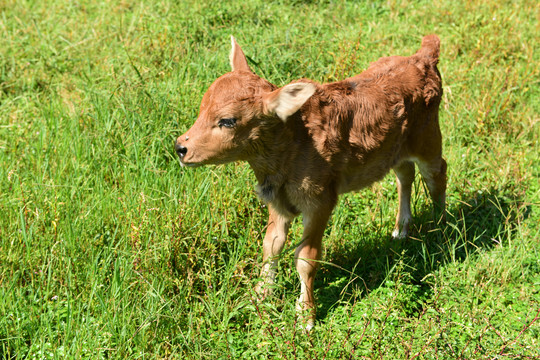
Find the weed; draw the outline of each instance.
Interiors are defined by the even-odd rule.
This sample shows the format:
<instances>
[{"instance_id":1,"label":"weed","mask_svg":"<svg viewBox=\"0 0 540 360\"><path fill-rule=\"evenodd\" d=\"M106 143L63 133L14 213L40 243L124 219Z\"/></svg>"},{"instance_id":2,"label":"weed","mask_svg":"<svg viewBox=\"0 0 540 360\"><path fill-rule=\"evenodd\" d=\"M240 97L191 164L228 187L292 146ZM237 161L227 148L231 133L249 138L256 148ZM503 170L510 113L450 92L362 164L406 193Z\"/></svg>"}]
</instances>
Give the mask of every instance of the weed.
<instances>
[{"instance_id":1,"label":"weed","mask_svg":"<svg viewBox=\"0 0 540 360\"><path fill-rule=\"evenodd\" d=\"M498 358L538 358L540 300L539 125L540 101L537 3L528 0L469 2L386 2L327 1L137 2L25 2L9 0L0 3L0 358L287 358L471 359ZM294 248L301 234L300 220L293 223L272 299L259 303L254 300L267 212L253 191L255 181L246 163L194 169L180 168L173 149L173 140L193 123L204 90L218 76L228 71L229 36L234 33L257 73L280 86L300 76L328 82L358 73L380 56L412 54L418 47L422 35L436 32L442 40L440 68L445 88L440 120L444 137L444 153L449 165L447 226L436 224L423 183L416 181L413 197L414 222L410 239L393 242L390 238L397 202L393 175L368 190L343 196L326 231L324 254L317 280L318 324L308 335L296 323L295 304L299 283L292 263Z\"/></svg>"}]
</instances>

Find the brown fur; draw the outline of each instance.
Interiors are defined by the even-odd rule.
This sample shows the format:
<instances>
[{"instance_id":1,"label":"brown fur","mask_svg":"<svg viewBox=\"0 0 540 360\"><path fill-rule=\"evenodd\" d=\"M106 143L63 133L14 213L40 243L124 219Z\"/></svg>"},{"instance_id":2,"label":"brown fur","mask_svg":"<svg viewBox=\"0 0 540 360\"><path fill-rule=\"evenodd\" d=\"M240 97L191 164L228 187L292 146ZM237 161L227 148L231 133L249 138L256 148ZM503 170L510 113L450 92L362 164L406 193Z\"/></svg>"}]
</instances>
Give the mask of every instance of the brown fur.
<instances>
[{"instance_id":1,"label":"brown fur","mask_svg":"<svg viewBox=\"0 0 540 360\"><path fill-rule=\"evenodd\" d=\"M275 258L283 247L291 220L301 212L304 217L304 231L303 240L296 253L296 265L302 281L302 294L299 300L299 310L308 310L307 327L313 326L314 316L313 281L321 251L321 239L327 222L340 194L363 188L383 178L391 168L396 172L400 204L394 236L406 236L410 220L410 195L414 174L414 162L418 165L438 209L444 214L446 179L446 163L442 157L441 138L438 121L438 110L442 93L441 78L437 68L439 52L439 38L432 34L423 39L421 49L413 56L381 58L361 74L336 83L320 84L303 78L280 89L251 72L241 48L232 40L231 64L233 71L218 78L209 88L202 100L199 117L191 129L177 139L176 147L183 165L216 164L239 160L247 160L256 174L259 195L269 206L269 224L263 247L263 276L265 280L258 291L265 293L264 285L272 282L275 266ZM237 122L234 128L219 127L219 121L225 118L236 118Z\"/></svg>"}]
</instances>

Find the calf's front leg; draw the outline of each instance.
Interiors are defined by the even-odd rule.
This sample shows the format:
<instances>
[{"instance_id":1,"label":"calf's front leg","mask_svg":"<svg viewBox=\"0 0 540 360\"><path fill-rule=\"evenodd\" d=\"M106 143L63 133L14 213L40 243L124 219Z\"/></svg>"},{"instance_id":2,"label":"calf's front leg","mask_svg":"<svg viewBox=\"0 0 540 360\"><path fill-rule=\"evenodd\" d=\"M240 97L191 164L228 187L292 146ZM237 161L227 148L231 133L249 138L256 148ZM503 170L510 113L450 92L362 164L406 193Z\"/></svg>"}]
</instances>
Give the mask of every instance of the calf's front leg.
<instances>
[{"instance_id":1,"label":"calf's front leg","mask_svg":"<svg viewBox=\"0 0 540 360\"><path fill-rule=\"evenodd\" d=\"M301 285L301 293L297 303L297 310L302 326L308 331L312 329L315 324L315 320L316 312L314 294L314 281L321 254L322 239L327 222L331 214L333 208L334 202L332 202L331 206L319 208L312 212L303 214L304 231L302 241L295 253L295 264L300 277Z\"/></svg>"},{"instance_id":2,"label":"calf's front leg","mask_svg":"<svg viewBox=\"0 0 540 360\"><path fill-rule=\"evenodd\" d=\"M261 279L262 279L256 287L256 292L260 298L264 298L269 294L271 290L269 285L273 284L277 269L278 257L284 246L291 223L291 219L279 213L269 204L269 219L266 233L263 242L263 265L261 271Z\"/></svg>"}]
</instances>

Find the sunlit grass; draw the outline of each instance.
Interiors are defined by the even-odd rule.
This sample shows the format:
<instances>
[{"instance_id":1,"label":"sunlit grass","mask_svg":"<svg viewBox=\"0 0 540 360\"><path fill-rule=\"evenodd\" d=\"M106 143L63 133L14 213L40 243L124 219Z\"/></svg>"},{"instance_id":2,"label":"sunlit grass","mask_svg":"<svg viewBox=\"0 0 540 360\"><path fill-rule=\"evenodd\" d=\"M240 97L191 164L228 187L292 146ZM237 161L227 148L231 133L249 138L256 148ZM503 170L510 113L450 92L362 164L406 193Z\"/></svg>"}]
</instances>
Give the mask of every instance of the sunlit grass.
<instances>
[{"instance_id":1,"label":"sunlit grass","mask_svg":"<svg viewBox=\"0 0 540 360\"><path fill-rule=\"evenodd\" d=\"M296 1L281 4L261 1L206 2L36 2L8 1L0 4L0 358L8 358L346 358L531 358L539 355L540 264L539 227L539 69L537 4L527 0L503 3L415 2L360 3L356 2ZM424 186L418 177L413 198L414 226L409 240L391 241L390 237L398 200L392 175L363 192L343 196L327 229L324 242L325 250L317 280L318 325L310 335L302 332L294 317L299 285L292 259L301 231L301 220L294 223L282 258L274 297L262 303L253 302L253 289L258 276L267 211L253 191L255 181L246 163L193 169L180 168L173 150L173 140L193 123L204 90L228 68L229 35L234 34L256 72L279 86L301 77L330 82L359 72L381 56L411 54L418 48L422 35L436 32L442 40L440 67L445 89L441 112L445 159L449 162L448 224L435 225Z\"/></svg>"}]
</instances>

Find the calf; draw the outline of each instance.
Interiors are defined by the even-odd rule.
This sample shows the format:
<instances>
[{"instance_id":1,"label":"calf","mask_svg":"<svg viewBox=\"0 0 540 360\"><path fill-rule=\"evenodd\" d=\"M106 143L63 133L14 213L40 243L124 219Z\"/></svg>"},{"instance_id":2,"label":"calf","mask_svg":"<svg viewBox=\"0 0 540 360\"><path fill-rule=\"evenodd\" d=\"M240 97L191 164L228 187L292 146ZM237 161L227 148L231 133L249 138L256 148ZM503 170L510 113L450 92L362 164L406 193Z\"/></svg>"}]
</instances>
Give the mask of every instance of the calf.
<instances>
[{"instance_id":1,"label":"calf","mask_svg":"<svg viewBox=\"0 0 540 360\"><path fill-rule=\"evenodd\" d=\"M321 245L324 229L340 194L361 189L381 179L393 168L397 178L399 206L393 237L406 237L411 220L410 199L416 163L427 185L436 209L444 216L446 181L446 162L442 157L441 134L438 122L438 111L442 93L441 78L438 70L439 40L435 34L423 37L421 49L412 56L381 58L361 74L338 82L321 84L304 78L279 88L253 73L242 50L233 37L230 58L232 71L218 78L209 88L203 97L198 118L192 127L176 140L175 149L183 166L196 166L245 160L249 163L257 179L259 197L268 204L269 220L263 243L262 281L257 288L259 295L264 296L275 275L277 257L283 248L291 222L296 215L302 214L304 229L302 240L295 253L295 264L301 280L301 294L297 304L298 311L303 313L306 329L312 329L315 319L314 278L321 255Z\"/></svg>"}]
</instances>

